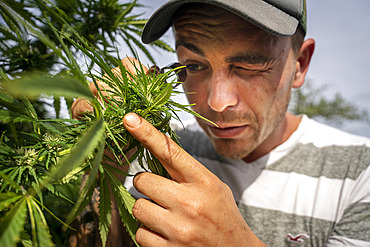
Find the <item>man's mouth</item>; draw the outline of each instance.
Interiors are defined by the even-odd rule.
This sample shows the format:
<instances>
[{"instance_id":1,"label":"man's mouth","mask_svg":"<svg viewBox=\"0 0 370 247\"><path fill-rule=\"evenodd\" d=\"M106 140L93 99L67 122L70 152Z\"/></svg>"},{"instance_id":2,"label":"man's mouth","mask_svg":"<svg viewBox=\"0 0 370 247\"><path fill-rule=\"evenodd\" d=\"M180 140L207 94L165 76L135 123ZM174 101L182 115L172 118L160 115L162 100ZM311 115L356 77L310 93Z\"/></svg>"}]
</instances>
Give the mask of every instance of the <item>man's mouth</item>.
<instances>
[{"instance_id":1,"label":"man's mouth","mask_svg":"<svg viewBox=\"0 0 370 247\"><path fill-rule=\"evenodd\" d=\"M208 126L209 130L210 130L211 134L217 138L229 139L234 138L238 136L247 129L249 125L243 125L241 126L234 126L222 127Z\"/></svg>"}]
</instances>

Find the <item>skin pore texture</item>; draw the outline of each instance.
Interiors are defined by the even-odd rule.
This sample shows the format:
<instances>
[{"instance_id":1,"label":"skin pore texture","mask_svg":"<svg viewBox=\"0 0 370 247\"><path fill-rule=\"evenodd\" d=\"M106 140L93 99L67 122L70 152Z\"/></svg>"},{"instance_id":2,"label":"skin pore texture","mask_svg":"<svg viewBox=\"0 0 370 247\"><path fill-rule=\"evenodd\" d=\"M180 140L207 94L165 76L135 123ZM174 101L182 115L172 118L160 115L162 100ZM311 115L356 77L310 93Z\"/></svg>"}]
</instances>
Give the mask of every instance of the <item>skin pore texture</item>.
<instances>
[{"instance_id":1,"label":"skin pore texture","mask_svg":"<svg viewBox=\"0 0 370 247\"><path fill-rule=\"evenodd\" d=\"M233 14L217 7L207 6L207 8L190 8L178 15L173 25L179 62L187 66L187 78L183 84L189 103L195 104L194 110L215 123L218 127L197 118L197 121L208 136L217 152L223 156L234 159L242 159L248 163L266 154L289 138L299 125L300 118L286 112L290 98L291 89L302 85L304 78L301 65L297 59L297 53L292 50L291 37L277 37L269 34L248 22Z\"/></svg>"}]
</instances>

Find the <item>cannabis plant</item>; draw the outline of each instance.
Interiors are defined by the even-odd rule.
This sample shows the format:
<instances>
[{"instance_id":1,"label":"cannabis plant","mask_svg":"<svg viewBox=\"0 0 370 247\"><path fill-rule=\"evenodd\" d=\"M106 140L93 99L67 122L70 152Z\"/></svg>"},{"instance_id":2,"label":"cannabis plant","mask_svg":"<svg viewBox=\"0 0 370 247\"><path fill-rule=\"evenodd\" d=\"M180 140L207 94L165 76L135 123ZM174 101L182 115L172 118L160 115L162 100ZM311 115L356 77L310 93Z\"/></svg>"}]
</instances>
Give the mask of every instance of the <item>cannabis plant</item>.
<instances>
[{"instance_id":1,"label":"cannabis plant","mask_svg":"<svg viewBox=\"0 0 370 247\"><path fill-rule=\"evenodd\" d=\"M69 69L61 59L59 55L40 39L36 36L32 35L32 31L15 18L15 14L34 27L36 27L60 49L64 49L49 24L50 21L55 28L62 31L65 35L79 43L79 40L69 28L72 27L95 48L105 51L101 54L104 58L105 62L114 67L118 66L115 59L110 59L111 55L116 58L116 47L118 42L125 47L125 54L137 58L137 53L141 51L151 62L155 63L154 59L147 48L139 41L142 28L146 22L135 10L142 6L135 1L127 1L123 3L119 0L54 0L50 1L46 0L1 0L0 5L0 66L6 74L16 77L27 72L41 71L55 74L61 71ZM63 100L55 97L52 103L58 118ZM161 41L157 41L151 46L168 51L174 51L167 44ZM71 43L65 40L64 44L74 53L75 57L82 56L81 52ZM40 102L36 100L33 104L42 117L45 113ZM67 106L71 107L72 101L67 100ZM92 66L92 62L88 62L88 66Z\"/></svg>"},{"instance_id":2,"label":"cannabis plant","mask_svg":"<svg viewBox=\"0 0 370 247\"><path fill-rule=\"evenodd\" d=\"M53 241L47 219L47 215L55 218L72 231L70 224L82 211L90 201L95 187L100 189L99 206L99 230L103 245L105 245L111 222L112 209L111 194L117 203L119 214L123 223L133 240L138 224L132 214L132 208L135 200L122 184L117 175L130 176L122 168L137 159L144 168L163 176L170 177L157 159L128 133L122 123L123 116L130 112L134 112L148 120L160 131L168 135L176 141L176 136L169 124L171 118L177 118L176 111L181 109L201 117L184 105L171 101L171 96L178 93L175 88L178 83L175 76L183 68L179 67L160 74L158 70L144 71L143 66L136 67L136 73L128 72L119 60L93 46L63 18L63 12L59 9L50 9L54 16L58 17L67 29L60 30L53 25L50 19L43 20L49 25L57 42L44 35L42 31L16 15L11 16L27 28L31 34L53 51L69 70L57 74L43 73L33 73L12 78L0 69L0 86L3 90L0 95L0 121L9 125L9 129L21 126L28 126L27 131L18 131L16 136L9 135L10 131L3 131L0 140L0 246L15 246L20 243L26 246L53 246ZM80 97L90 101L94 111L86 113L82 120L64 119L45 119L39 117L31 101L45 95L62 96L70 100ZM45 199L50 194L62 200L72 203L73 207L66 218L61 218L48 208ZM78 184L83 174L89 174L87 181L83 185L77 198L72 192L69 196L65 188L72 183ZM81 66L74 56L71 45L83 54L86 61L89 60L93 66ZM113 73L106 58L118 65L119 73ZM88 87L92 81L98 90L98 95L93 95ZM101 82L109 87L99 88ZM12 140L18 137L23 140ZM128 151L135 154L129 156Z\"/></svg>"}]
</instances>

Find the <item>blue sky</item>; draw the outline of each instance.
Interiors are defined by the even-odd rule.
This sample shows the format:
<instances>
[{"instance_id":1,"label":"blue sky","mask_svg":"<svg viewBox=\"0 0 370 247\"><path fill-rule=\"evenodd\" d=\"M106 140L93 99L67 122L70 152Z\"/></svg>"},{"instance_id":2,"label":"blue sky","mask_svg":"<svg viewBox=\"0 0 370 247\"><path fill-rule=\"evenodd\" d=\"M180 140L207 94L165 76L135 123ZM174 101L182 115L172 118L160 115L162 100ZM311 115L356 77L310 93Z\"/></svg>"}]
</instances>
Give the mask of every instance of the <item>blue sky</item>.
<instances>
[{"instance_id":1,"label":"blue sky","mask_svg":"<svg viewBox=\"0 0 370 247\"><path fill-rule=\"evenodd\" d=\"M336 0L307 0L308 12L308 31L306 37L316 39L316 49L309 70L307 78L312 81L314 85L327 85L325 92L328 98L332 97L335 93L339 93L348 100L365 109L370 112L370 4L370 0L364 0L341 1ZM341 124L340 128L353 133L364 135L370 137L370 124L354 122ZM166 1L162 0L139 0L138 2L148 7L144 8L140 8L138 12L145 13L144 17L148 17L155 9ZM175 54L167 53L160 53L154 51L153 54L159 66L162 66L176 60ZM167 32L166 39L169 44L173 46L173 41L171 32ZM184 118L189 117L184 114ZM145 63L145 59L141 61ZM179 98L180 101L184 99Z\"/></svg>"}]
</instances>

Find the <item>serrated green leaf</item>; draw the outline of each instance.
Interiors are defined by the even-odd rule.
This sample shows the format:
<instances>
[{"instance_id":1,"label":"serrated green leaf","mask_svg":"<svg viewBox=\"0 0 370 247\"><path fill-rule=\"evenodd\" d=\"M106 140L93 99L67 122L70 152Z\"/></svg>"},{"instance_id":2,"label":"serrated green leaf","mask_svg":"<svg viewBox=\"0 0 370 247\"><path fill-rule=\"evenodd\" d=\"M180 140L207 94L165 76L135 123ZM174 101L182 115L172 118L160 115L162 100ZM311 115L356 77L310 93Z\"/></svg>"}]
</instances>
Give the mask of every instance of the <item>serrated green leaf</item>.
<instances>
[{"instance_id":1,"label":"serrated green leaf","mask_svg":"<svg viewBox=\"0 0 370 247\"><path fill-rule=\"evenodd\" d=\"M120 14L115 21L114 26L118 26L119 22L124 18L127 13L131 12L131 11L136 5L136 1L133 1L133 2L126 6L125 10L120 13Z\"/></svg>"},{"instance_id":2,"label":"serrated green leaf","mask_svg":"<svg viewBox=\"0 0 370 247\"><path fill-rule=\"evenodd\" d=\"M13 80L12 82L4 83L3 85L7 92L12 95L16 97L25 97L37 99L41 94L48 95L53 95L54 97L61 96L72 99L76 97L82 97L92 101L96 100L94 96L89 89L87 85L84 85L79 81L71 77L52 76L48 75L32 74L34 75L25 76L19 79Z\"/></svg>"},{"instance_id":3,"label":"serrated green leaf","mask_svg":"<svg viewBox=\"0 0 370 247\"><path fill-rule=\"evenodd\" d=\"M164 90L156 97L148 108L143 112L143 116L145 117L145 115L153 109L156 108L160 107L167 103L167 102L170 98L172 93L172 86L171 84L167 84Z\"/></svg>"},{"instance_id":4,"label":"serrated green leaf","mask_svg":"<svg viewBox=\"0 0 370 247\"><path fill-rule=\"evenodd\" d=\"M8 174L10 176L8 176L1 171L0 172L0 176L4 181L5 182L3 186L8 184L16 190L21 191L24 193L25 193L24 187L23 189L19 184L14 181L14 177L16 176L17 170L13 170L12 172Z\"/></svg>"},{"instance_id":5,"label":"serrated green leaf","mask_svg":"<svg viewBox=\"0 0 370 247\"><path fill-rule=\"evenodd\" d=\"M1 193L0 196L0 211L3 211L9 208L10 205L15 202L23 196L12 192L8 192L6 193Z\"/></svg>"},{"instance_id":6,"label":"serrated green leaf","mask_svg":"<svg viewBox=\"0 0 370 247\"><path fill-rule=\"evenodd\" d=\"M34 210L32 206L31 199L30 201L28 197L26 201L28 209L29 221L30 222L32 238L31 238L33 246L37 246L37 240L36 229L36 225L34 216L33 212Z\"/></svg>"},{"instance_id":7,"label":"serrated green leaf","mask_svg":"<svg viewBox=\"0 0 370 247\"><path fill-rule=\"evenodd\" d=\"M20 114L24 114L24 110L20 103L4 91L0 91L0 105L8 110L19 113ZM1 68L0 70L1 72Z\"/></svg>"},{"instance_id":8,"label":"serrated green leaf","mask_svg":"<svg viewBox=\"0 0 370 247\"><path fill-rule=\"evenodd\" d=\"M74 169L64 176L59 182L63 184L69 183L71 181L76 180L86 171L88 164L85 165L81 166L80 166Z\"/></svg>"},{"instance_id":9,"label":"serrated green leaf","mask_svg":"<svg viewBox=\"0 0 370 247\"><path fill-rule=\"evenodd\" d=\"M32 104L28 99L22 98L21 100L23 103L25 107L26 111L27 114L31 117L37 120L38 120L38 116L36 110Z\"/></svg>"},{"instance_id":10,"label":"serrated green leaf","mask_svg":"<svg viewBox=\"0 0 370 247\"><path fill-rule=\"evenodd\" d=\"M109 78L113 78L114 76L113 71L112 73L111 69L103 58L92 46L82 37L80 35L76 30L71 27L70 27L68 23L65 23L70 29L78 38L82 44L81 46L79 43L67 36L57 30L54 31L61 33L59 34L62 36L74 45L75 47L83 52L83 54L90 58L96 65L98 65L101 70L105 73L106 73ZM51 28L55 29L54 27Z\"/></svg>"},{"instance_id":11,"label":"serrated green leaf","mask_svg":"<svg viewBox=\"0 0 370 247\"><path fill-rule=\"evenodd\" d=\"M155 104L155 107L159 107L165 104L170 99L172 92L173 89L172 84L168 83L165 88L160 95L158 95L155 99L153 103L154 106Z\"/></svg>"},{"instance_id":12,"label":"serrated green leaf","mask_svg":"<svg viewBox=\"0 0 370 247\"><path fill-rule=\"evenodd\" d=\"M38 124L43 127L47 130L51 132L52 133L60 135L64 134L57 129L50 123L47 122L49 121L43 122L45 121L39 121Z\"/></svg>"},{"instance_id":13,"label":"serrated green leaf","mask_svg":"<svg viewBox=\"0 0 370 247\"><path fill-rule=\"evenodd\" d=\"M0 246L12 247L17 245L16 244L20 239L20 235L23 229L25 223L26 217L27 208L26 201L26 197L21 198L6 214L3 218L0 223Z\"/></svg>"},{"instance_id":14,"label":"serrated green leaf","mask_svg":"<svg viewBox=\"0 0 370 247\"><path fill-rule=\"evenodd\" d=\"M32 202L31 204L33 208L33 214L35 222L36 228L36 235L37 239L38 247L50 247L54 246L51 235L49 231L49 228L47 224L44 216L40 208L35 201L31 200Z\"/></svg>"},{"instance_id":15,"label":"serrated green leaf","mask_svg":"<svg viewBox=\"0 0 370 247\"><path fill-rule=\"evenodd\" d=\"M103 247L107 246L106 245L107 237L108 235L111 222L112 213L110 192L108 182L105 178L104 174L101 174L100 184L99 209L99 226L100 236L102 240Z\"/></svg>"},{"instance_id":16,"label":"serrated green leaf","mask_svg":"<svg viewBox=\"0 0 370 247\"><path fill-rule=\"evenodd\" d=\"M75 168L83 164L86 159L92 154L94 150L104 138L105 134L104 122L103 118L98 118L94 123L79 139L77 143L73 149L72 149L70 154L66 157L57 165L59 167L52 173L51 177L58 180L62 178Z\"/></svg>"},{"instance_id":17,"label":"serrated green leaf","mask_svg":"<svg viewBox=\"0 0 370 247\"><path fill-rule=\"evenodd\" d=\"M133 217L132 213L132 209L136 200L132 196L117 178L108 170L104 168L104 173L106 174L114 197L117 203L117 205L122 222L132 239L136 244L138 246L135 240L135 235L138 228L138 224L137 220Z\"/></svg>"},{"instance_id":18,"label":"serrated green leaf","mask_svg":"<svg viewBox=\"0 0 370 247\"><path fill-rule=\"evenodd\" d=\"M175 52L175 50L167 44L161 40L158 40L154 42L153 41L152 45L157 47L161 48L170 52Z\"/></svg>"},{"instance_id":19,"label":"serrated green leaf","mask_svg":"<svg viewBox=\"0 0 370 247\"><path fill-rule=\"evenodd\" d=\"M35 121L34 119L24 115L22 115L18 113L6 110L0 110L0 122L7 123L14 122L12 123L33 122Z\"/></svg>"},{"instance_id":20,"label":"serrated green leaf","mask_svg":"<svg viewBox=\"0 0 370 247\"><path fill-rule=\"evenodd\" d=\"M56 196L61 198L71 203L71 204L75 203L72 201L68 198L55 188L52 184L47 183L46 184L44 180L40 178L39 180L40 184L44 186L47 190Z\"/></svg>"},{"instance_id":21,"label":"serrated green leaf","mask_svg":"<svg viewBox=\"0 0 370 247\"><path fill-rule=\"evenodd\" d=\"M68 215L66 220L67 224L70 224L82 211L90 201L94 188L95 188L98 174L100 165L103 158L105 143L104 141L101 141L99 149L96 155L92 165L92 170L90 171L88 179L85 186L83 187L79 196L76 202L69 215Z\"/></svg>"},{"instance_id":22,"label":"serrated green leaf","mask_svg":"<svg viewBox=\"0 0 370 247\"><path fill-rule=\"evenodd\" d=\"M35 247L32 244L31 238L27 233L23 231L21 234L21 242L24 247Z\"/></svg>"}]
</instances>

